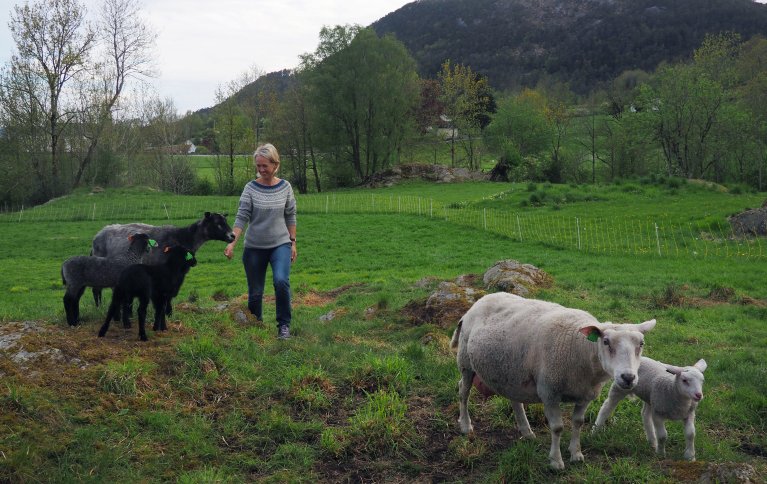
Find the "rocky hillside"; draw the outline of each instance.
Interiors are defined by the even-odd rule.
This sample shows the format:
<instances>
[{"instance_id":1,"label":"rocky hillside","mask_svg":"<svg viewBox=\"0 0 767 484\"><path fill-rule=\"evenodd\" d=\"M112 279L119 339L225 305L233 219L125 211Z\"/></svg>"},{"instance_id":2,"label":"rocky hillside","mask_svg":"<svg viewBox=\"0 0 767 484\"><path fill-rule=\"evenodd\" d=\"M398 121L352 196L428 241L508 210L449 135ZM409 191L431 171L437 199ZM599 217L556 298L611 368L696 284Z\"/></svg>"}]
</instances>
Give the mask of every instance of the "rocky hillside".
<instances>
[{"instance_id":1,"label":"rocky hillside","mask_svg":"<svg viewBox=\"0 0 767 484\"><path fill-rule=\"evenodd\" d=\"M465 64L488 77L491 85L498 89L532 86L543 80L567 82L574 91L584 93L627 70L640 69L651 71L661 62L687 59L707 34L733 30L746 38L758 33L767 33L767 6L748 0L419 0L406 5L371 25L380 34L391 33L404 43L417 61L423 76L433 77L446 59Z\"/></svg>"}]
</instances>

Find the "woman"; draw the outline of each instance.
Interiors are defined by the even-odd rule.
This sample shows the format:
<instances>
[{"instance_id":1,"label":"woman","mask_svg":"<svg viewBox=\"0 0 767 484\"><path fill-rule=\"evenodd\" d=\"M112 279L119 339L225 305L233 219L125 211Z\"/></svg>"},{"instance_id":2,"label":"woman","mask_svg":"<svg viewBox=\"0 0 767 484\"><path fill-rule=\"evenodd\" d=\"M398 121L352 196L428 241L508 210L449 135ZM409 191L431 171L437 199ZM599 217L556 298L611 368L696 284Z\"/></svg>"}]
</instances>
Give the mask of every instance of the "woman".
<instances>
[{"instance_id":1,"label":"woman","mask_svg":"<svg viewBox=\"0 0 767 484\"><path fill-rule=\"evenodd\" d=\"M267 264L271 265L276 299L276 315L279 339L290 339L291 301L289 276L291 265L297 258L296 241L296 201L290 183L276 176L280 163L280 157L275 147L271 144L263 144L257 148L254 154L254 163L259 176L245 186L239 201L239 206L233 230L235 240L226 246L224 253L227 258L231 259L236 245L246 226L245 237L245 246L242 257L248 285L248 309L258 320L262 320L262 302Z\"/></svg>"}]
</instances>

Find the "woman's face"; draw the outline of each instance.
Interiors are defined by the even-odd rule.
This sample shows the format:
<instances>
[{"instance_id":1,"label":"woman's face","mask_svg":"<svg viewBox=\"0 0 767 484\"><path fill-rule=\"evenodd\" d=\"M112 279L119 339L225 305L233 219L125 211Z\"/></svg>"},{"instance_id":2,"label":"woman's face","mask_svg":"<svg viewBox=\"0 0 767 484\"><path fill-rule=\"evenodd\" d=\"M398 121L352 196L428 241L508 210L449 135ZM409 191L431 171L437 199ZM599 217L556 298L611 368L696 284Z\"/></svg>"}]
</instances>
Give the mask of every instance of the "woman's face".
<instances>
[{"instance_id":1,"label":"woman's face","mask_svg":"<svg viewBox=\"0 0 767 484\"><path fill-rule=\"evenodd\" d=\"M259 176L268 179L273 177L277 169L276 165L267 159L261 156L256 156L256 168Z\"/></svg>"}]
</instances>

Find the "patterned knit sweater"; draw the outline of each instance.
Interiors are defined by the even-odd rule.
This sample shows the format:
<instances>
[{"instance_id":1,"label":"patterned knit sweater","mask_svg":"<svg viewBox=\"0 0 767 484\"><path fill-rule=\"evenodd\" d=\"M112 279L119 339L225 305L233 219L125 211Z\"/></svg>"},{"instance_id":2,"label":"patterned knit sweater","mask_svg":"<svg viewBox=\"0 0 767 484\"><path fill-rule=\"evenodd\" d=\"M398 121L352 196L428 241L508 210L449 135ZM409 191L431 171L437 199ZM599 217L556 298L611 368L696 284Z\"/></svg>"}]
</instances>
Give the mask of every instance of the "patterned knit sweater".
<instances>
[{"instance_id":1,"label":"patterned knit sweater","mask_svg":"<svg viewBox=\"0 0 767 484\"><path fill-rule=\"evenodd\" d=\"M239 201L239 206L234 226L245 230L246 226L244 247L249 248L272 248L290 242L289 233L287 227L296 225L296 201L290 183L283 179L273 186L262 185L255 180L248 183L244 188Z\"/></svg>"}]
</instances>

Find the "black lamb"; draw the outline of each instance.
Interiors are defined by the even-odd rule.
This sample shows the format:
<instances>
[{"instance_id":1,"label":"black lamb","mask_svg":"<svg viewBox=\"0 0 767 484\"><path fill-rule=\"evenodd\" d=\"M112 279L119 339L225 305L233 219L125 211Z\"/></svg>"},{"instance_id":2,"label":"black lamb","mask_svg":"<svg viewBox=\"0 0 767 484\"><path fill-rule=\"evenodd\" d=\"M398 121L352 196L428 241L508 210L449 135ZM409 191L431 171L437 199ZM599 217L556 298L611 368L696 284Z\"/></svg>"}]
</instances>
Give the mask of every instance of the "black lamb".
<instances>
[{"instance_id":1,"label":"black lamb","mask_svg":"<svg viewBox=\"0 0 767 484\"><path fill-rule=\"evenodd\" d=\"M147 341L145 327L148 302L152 301L155 315L153 331L167 330L165 318L167 308L171 301L178 293L185 277L191 267L195 266L197 262L193 254L182 246L166 247L164 251L168 257L164 264L156 265L136 264L128 267L121 273L118 284L114 289L111 303L109 307L105 322L98 333L99 338L105 336L111 321L118 313L119 308L122 308L123 327L131 328L129 317L130 312L129 307L135 297L140 301L137 312L139 323L139 336L142 341Z\"/></svg>"},{"instance_id":2,"label":"black lamb","mask_svg":"<svg viewBox=\"0 0 767 484\"><path fill-rule=\"evenodd\" d=\"M156 242L144 233L135 233L125 237L127 245L122 252L117 253L110 257L86 256L75 256L68 259L62 264L61 270L62 282L66 287L63 300L67 321L70 326L76 325L79 318L79 301L86 287L91 287L98 290L115 287L123 270L128 266L142 262L143 258L149 255L151 248L157 246Z\"/></svg>"}]
</instances>

